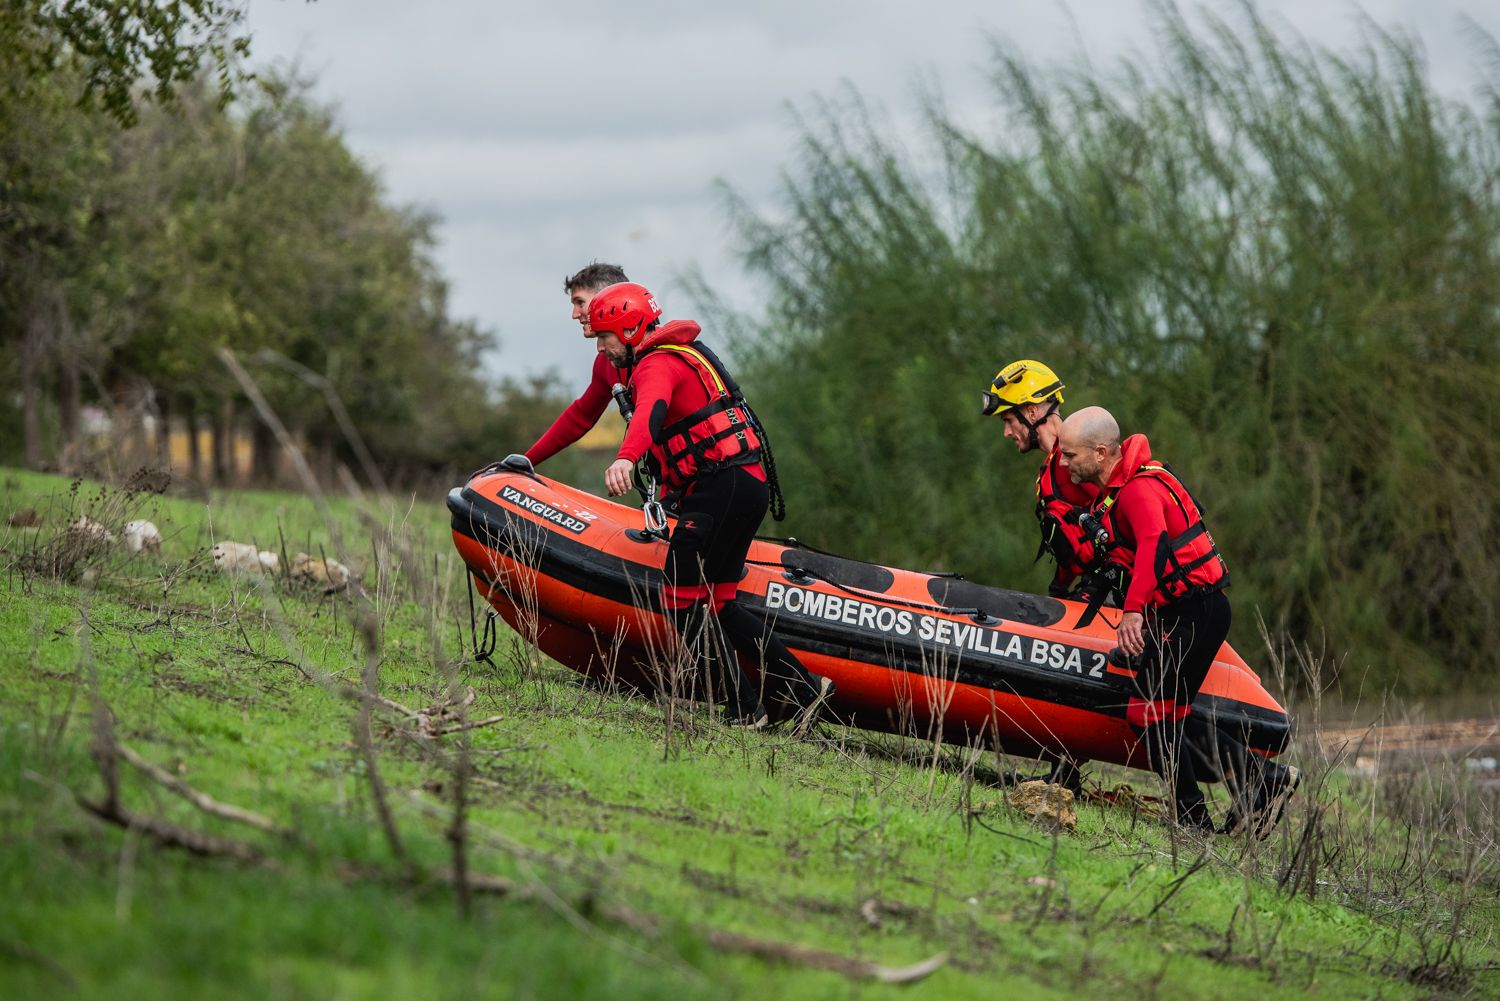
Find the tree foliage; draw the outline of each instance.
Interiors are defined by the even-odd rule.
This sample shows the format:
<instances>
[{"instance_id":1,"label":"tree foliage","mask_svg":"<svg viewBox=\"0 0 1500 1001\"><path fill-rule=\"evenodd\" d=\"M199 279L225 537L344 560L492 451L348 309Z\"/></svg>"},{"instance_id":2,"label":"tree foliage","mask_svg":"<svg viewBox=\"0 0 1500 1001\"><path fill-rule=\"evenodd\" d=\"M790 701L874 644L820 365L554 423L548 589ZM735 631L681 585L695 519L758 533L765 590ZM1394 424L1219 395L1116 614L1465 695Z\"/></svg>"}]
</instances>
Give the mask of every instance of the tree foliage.
<instances>
[{"instance_id":1,"label":"tree foliage","mask_svg":"<svg viewBox=\"0 0 1500 1001\"><path fill-rule=\"evenodd\" d=\"M1034 456L1017 458L996 424L977 416L977 393L1006 361L1034 356L1058 369L1068 384L1067 406L1106 405L1128 432L1144 431L1199 495L1234 574L1238 642L1254 646L1256 613L1296 637L1352 650L1355 669L1416 690L1484 678L1500 636L1500 535L1495 532L1496 407L1500 405L1500 102L1492 85L1484 108L1446 102L1432 92L1416 43L1365 23L1365 44L1341 55L1271 30L1249 6L1231 22L1208 16L1193 23L1165 4L1151 9L1161 43L1159 59L1127 61L1111 70L1038 68L1004 45L994 48L994 94L1007 113L1002 135L966 129L934 103L929 146L917 157L901 152L856 100L819 107L805 124L800 161L788 176L784 219L764 220L738 207L751 265L774 289L769 314L745 340L753 398L773 429L798 534L882 560L938 564L1010 586L1041 586L1031 511Z\"/></svg>"},{"instance_id":2,"label":"tree foliage","mask_svg":"<svg viewBox=\"0 0 1500 1001\"><path fill-rule=\"evenodd\" d=\"M224 107L219 84L200 76L174 89L172 102L133 105L134 127L122 128L118 116L75 101L83 70L70 61L3 99L11 128L0 133L6 200L0 212L0 356L17 360L15 383L22 398L18 436L27 465L68 460L82 402L121 408L142 398L157 415L194 428L210 419L225 441L241 426L256 429L260 474L268 475L274 445L264 428L244 421L245 408L217 353L228 346L246 360L284 420L324 458L353 461L355 447L330 415L329 391L339 399L380 464L393 476L473 467L483 460L481 432L493 401L480 373L481 355L494 345L491 333L450 315L447 287L433 260L435 220L423 212L389 203L374 172L347 148L334 115L311 99L305 79L268 76Z\"/></svg>"},{"instance_id":3,"label":"tree foliage","mask_svg":"<svg viewBox=\"0 0 1500 1001\"><path fill-rule=\"evenodd\" d=\"M0 47L10 65L10 71L0 75L0 107L27 99L39 83L44 86L64 70L75 70L71 83L78 101L86 106L97 102L114 120L127 125L137 120L139 84L152 79L152 93L158 101L170 101L177 86L197 78L206 62L216 69L221 104L228 102L238 79L237 62L249 53L249 35L243 33L244 3L240 0L175 0L169 3L142 2L130 3L102 0L9 0L0 7Z\"/></svg>"}]
</instances>

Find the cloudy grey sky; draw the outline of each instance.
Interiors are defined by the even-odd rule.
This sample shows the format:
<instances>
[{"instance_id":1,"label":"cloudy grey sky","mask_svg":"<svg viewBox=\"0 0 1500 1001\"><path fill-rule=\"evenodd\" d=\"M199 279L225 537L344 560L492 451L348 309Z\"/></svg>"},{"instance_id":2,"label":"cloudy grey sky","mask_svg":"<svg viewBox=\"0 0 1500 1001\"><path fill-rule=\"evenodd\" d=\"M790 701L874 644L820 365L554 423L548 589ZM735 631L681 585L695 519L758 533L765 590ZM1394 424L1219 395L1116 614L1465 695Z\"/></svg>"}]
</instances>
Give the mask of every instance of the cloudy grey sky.
<instances>
[{"instance_id":1,"label":"cloudy grey sky","mask_svg":"<svg viewBox=\"0 0 1500 1001\"><path fill-rule=\"evenodd\" d=\"M966 121L988 121L987 55L992 37L1008 40L1041 64L1089 58L1097 65L1151 49L1145 5L1131 0L936 0L900 4L849 0L769 0L732 6L702 3L503 0L250 0L254 64L295 62L317 79L317 96L337 107L351 148L380 173L393 200L434 210L442 219L437 260L451 282L453 311L499 332L502 348L491 364L493 374L532 374L556 367L581 388L594 355L568 316L561 278L594 258L617 262L658 293L669 316L692 315L677 278L694 265L732 305L753 305L756 285L742 272L715 179L725 181L754 205L775 210L779 171L791 160L796 134L789 110L850 85L898 122L913 120L919 86L936 83L950 109ZM1260 0L1263 12L1315 42L1339 49L1358 40L1360 9L1379 23L1421 36L1437 88L1453 96L1470 96L1481 59L1464 15L1500 37L1500 5L1484 0ZM1237 6L1226 1L1207 5L1232 17Z\"/></svg>"}]
</instances>

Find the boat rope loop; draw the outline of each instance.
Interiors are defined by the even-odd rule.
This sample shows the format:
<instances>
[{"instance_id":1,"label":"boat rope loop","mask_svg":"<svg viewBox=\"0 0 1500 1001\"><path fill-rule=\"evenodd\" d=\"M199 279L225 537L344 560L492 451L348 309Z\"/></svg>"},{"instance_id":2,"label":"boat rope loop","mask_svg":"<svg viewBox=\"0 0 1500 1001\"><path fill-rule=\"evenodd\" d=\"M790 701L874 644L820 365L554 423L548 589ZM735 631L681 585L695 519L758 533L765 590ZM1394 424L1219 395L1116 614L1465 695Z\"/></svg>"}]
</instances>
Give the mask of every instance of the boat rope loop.
<instances>
[{"instance_id":1,"label":"boat rope loop","mask_svg":"<svg viewBox=\"0 0 1500 1001\"><path fill-rule=\"evenodd\" d=\"M815 547L804 542L794 537L781 537L765 535L755 535L756 540L774 543L838 559L850 560L854 562L860 562L844 555ZM916 571L922 575L931 577L961 580L965 579L961 573L949 571Z\"/></svg>"},{"instance_id":2,"label":"boat rope loop","mask_svg":"<svg viewBox=\"0 0 1500 1001\"><path fill-rule=\"evenodd\" d=\"M753 427L760 439L761 459L767 480L767 486L770 494L769 511L774 521L779 523L786 519L786 506L769 437L753 409L746 402L745 409Z\"/></svg>"},{"instance_id":3,"label":"boat rope loop","mask_svg":"<svg viewBox=\"0 0 1500 1001\"><path fill-rule=\"evenodd\" d=\"M496 622L497 613L493 607L488 608L483 629L483 635L481 640L476 623L475 590L473 573L467 573L471 643L474 663L484 663L494 668L492 657L498 641Z\"/></svg>"}]
</instances>

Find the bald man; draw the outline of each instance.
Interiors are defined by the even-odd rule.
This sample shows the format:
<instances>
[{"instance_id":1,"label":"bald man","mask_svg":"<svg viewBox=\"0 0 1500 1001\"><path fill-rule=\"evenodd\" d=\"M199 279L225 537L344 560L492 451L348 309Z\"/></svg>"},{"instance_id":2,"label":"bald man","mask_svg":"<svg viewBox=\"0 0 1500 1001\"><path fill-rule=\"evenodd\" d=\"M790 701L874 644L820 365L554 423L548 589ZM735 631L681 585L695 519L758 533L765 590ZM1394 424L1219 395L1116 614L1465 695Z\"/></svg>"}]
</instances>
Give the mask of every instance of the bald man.
<instances>
[{"instance_id":1,"label":"bald man","mask_svg":"<svg viewBox=\"0 0 1500 1001\"><path fill-rule=\"evenodd\" d=\"M1219 742L1220 757L1242 761L1237 771L1248 780L1244 795L1236 795L1224 832L1265 834L1278 818L1301 776L1295 768L1251 758L1228 734L1220 735L1202 719L1192 719L1192 704L1229 630L1232 610L1223 589L1230 583L1227 568L1207 529L1195 498L1165 464L1153 460L1148 439L1138 433L1123 440L1115 418L1101 407L1086 407L1066 419L1059 430L1060 464L1076 484L1092 484L1100 491L1093 507L1131 572L1116 640L1122 653L1140 658L1136 679L1137 694L1128 701L1126 719L1144 743L1151 766L1173 786L1176 820L1184 826L1205 831L1215 830L1198 783L1193 754L1183 754L1185 733L1202 753L1206 743Z\"/></svg>"}]
</instances>

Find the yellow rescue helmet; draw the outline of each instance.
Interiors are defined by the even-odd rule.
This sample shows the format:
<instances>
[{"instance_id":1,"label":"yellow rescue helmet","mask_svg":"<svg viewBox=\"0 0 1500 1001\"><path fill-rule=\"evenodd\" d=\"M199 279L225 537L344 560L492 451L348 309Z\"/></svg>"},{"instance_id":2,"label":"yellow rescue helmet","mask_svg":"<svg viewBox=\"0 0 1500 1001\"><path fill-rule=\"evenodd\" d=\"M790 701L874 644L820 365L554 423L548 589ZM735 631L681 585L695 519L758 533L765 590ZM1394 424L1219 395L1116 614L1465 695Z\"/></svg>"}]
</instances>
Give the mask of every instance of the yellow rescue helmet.
<instances>
[{"instance_id":1,"label":"yellow rescue helmet","mask_svg":"<svg viewBox=\"0 0 1500 1001\"><path fill-rule=\"evenodd\" d=\"M1028 359L1014 362L1001 369L994 379L989 389L982 393L982 413L987 416L999 414L1025 404L1051 402L1062 404L1064 384L1051 368L1037 361Z\"/></svg>"}]
</instances>

